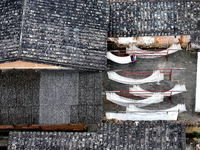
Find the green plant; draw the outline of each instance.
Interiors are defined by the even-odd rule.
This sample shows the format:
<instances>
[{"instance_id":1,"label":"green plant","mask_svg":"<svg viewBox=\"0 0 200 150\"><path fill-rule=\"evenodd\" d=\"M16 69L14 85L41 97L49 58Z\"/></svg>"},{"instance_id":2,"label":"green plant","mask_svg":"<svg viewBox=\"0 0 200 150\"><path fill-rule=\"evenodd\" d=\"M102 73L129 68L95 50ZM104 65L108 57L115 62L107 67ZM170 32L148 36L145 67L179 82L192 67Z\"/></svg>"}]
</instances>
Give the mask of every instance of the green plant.
<instances>
[{"instance_id":1,"label":"green plant","mask_svg":"<svg viewBox=\"0 0 200 150\"><path fill-rule=\"evenodd\" d=\"M193 137L194 135L197 139L200 138L200 134L197 132L193 132Z\"/></svg>"}]
</instances>

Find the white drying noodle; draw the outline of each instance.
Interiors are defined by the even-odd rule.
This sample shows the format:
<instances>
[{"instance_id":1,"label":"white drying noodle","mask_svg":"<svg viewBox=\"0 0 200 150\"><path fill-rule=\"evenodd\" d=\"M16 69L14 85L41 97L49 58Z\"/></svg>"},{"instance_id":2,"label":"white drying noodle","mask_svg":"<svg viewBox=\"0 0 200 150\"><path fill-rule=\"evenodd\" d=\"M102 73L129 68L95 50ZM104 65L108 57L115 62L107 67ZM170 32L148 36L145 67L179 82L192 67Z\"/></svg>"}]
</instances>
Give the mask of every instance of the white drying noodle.
<instances>
[{"instance_id":1,"label":"white drying noodle","mask_svg":"<svg viewBox=\"0 0 200 150\"><path fill-rule=\"evenodd\" d=\"M106 118L109 119L114 119L126 121L126 120L137 121L135 120L139 121L144 120L144 121L161 120L177 120L178 116L178 112L143 112L137 113L139 112L135 113L118 113L106 112Z\"/></svg>"},{"instance_id":2,"label":"white drying noodle","mask_svg":"<svg viewBox=\"0 0 200 150\"><path fill-rule=\"evenodd\" d=\"M109 71L108 74L108 78L112 80L120 83L132 85L135 84L141 84L151 82L158 82L162 80L164 80L164 74L159 72L161 71L159 70L155 70L157 71L154 71L152 75L146 78L142 79L134 79L126 77L119 75L115 72L113 71Z\"/></svg>"},{"instance_id":3,"label":"white drying noodle","mask_svg":"<svg viewBox=\"0 0 200 150\"><path fill-rule=\"evenodd\" d=\"M118 113L106 112L106 118L109 119L126 120L177 120L179 111L180 112L187 111L185 105L186 104L177 104L177 105L171 108L162 110L147 110L139 108L135 107L137 106L131 106L133 107L126 108L126 112L122 113L120 112Z\"/></svg>"},{"instance_id":4,"label":"white drying noodle","mask_svg":"<svg viewBox=\"0 0 200 150\"><path fill-rule=\"evenodd\" d=\"M172 44L168 49L160 51L149 51L143 50L139 48L137 48L134 44L132 47L125 49L127 50L126 53L129 54L135 54L138 56L136 57L145 58L151 58L162 57L164 54L164 56L167 55L167 51L168 53L168 55L176 52L179 50L182 50L180 44ZM145 54L139 54L141 53L147 53ZM134 51L131 51L132 50Z\"/></svg>"},{"instance_id":5,"label":"white drying noodle","mask_svg":"<svg viewBox=\"0 0 200 150\"><path fill-rule=\"evenodd\" d=\"M107 59L108 59L114 62L121 64L127 64L131 62L131 58L132 57L128 56L119 57L115 55L110 52L107 52Z\"/></svg>"},{"instance_id":6,"label":"white drying noodle","mask_svg":"<svg viewBox=\"0 0 200 150\"><path fill-rule=\"evenodd\" d=\"M155 112L159 111L157 112L162 111L168 112L173 111L179 111L180 112L187 111L186 108L185 104L177 104L177 105L173 107L168 109L158 110L152 110L142 109L137 107L133 105L129 105L129 107L126 107L126 112L139 111L139 112L142 111L140 112L147 111L157 111Z\"/></svg>"},{"instance_id":7,"label":"white drying noodle","mask_svg":"<svg viewBox=\"0 0 200 150\"><path fill-rule=\"evenodd\" d=\"M161 57L161 54L163 57L163 53L165 56L165 52L167 55L167 50L159 51L155 52L151 52L143 50L142 50L138 48L137 51L128 52L128 54L132 53L137 54L137 55L138 57L143 58L152 58ZM120 57L115 55L110 52L107 52L107 59L108 59L114 62L121 64L127 64L133 61L131 61L131 56L129 55L130 56L126 56ZM169 50L168 53L169 54L171 54L179 50L182 50L179 43L178 45L173 44L172 46L167 49L175 49L173 50ZM145 53L149 53L147 54L139 54L137 53L142 53L140 52Z\"/></svg>"},{"instance_id":8,"label":"white drying noodle","mask_svg":"<svg viewBox=\"0 0 200 150\"><path fill-rule=\"evenodd\" d=\"M129 93L137 96L150 96L155 93L157 92L144 91L146 90L142 89L139 85L133 85L133 87L131 88L129 88ZM170 96L181 93L185 91L187 91L185 85L183 84L177 84L170 90L165 92L161 92L162 95L166 96Z\"/></svg>"},{"instance_id":9,"label":"white drying noodle","mask_svg":"<svg viewBox=\"0 0 200 150\"><path fill-rule=\"evenodd\" d=\"M112 102L122 106L127 107L130 105L134 105L138 107L142 107L153 104L154 103L158 103L163 101L163 95L159 94L153 94L153 96L142 100L136 100L120 96L113 92L106 92L106 96L107 100L111 101Z\"/></svg>"}]
</instances>

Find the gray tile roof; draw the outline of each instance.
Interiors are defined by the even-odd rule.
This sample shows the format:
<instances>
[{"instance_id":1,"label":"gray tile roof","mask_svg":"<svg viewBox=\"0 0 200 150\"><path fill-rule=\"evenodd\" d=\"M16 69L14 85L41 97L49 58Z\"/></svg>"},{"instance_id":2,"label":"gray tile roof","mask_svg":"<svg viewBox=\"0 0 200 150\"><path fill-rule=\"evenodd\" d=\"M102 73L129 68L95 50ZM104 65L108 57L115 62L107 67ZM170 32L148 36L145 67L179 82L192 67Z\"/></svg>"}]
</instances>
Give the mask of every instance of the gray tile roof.
<instances>
[{"instance_id":1,"label":"gray tile roof","mask_svg":"<svg viewBox=\"0 0 200 150\"><path fill-rule=\"evenodd\" d=\"M101 122L102 100L101 94L102 92L102 87L101 83L102 79L102 74L98 72L81 72L69 70L42 70L38 71L30 70L10 70L5 72L0 72L0 125L35 124L55 124L78 123L97 123Z\"/></svg>"},{"instance_id":2,"label":"gray tile roof","mask_svg":"<svg viewBox=\"0 0 200 150\"><path fill-rule=\"evenodd\" d=\"M59 149L63 150L74 149L106 149L141 150L149 150L154 149L165 150L169 149L178 150L184 150L186 142L185 139L185 126L184 124L168 122L164 121L158 121L146 122L142 121L137 123L133 122L111 123L104 123L98 124L98 129L97 133L93 133L85 132L83 133L73 132L10 132L8 146L8 150L21 149L32 149L30 148L39 149Z\"/></svg>"},{"instance_id":3,"label":"gray tile roof","mask_svg":"<svg viewBox=\"0 0 200 150\"><path fill-rule=\"evenodd\" d=\"M20 36L21 30L22 12L22 5L23 5L21 0L16 0L14 1L10 1L4 2L6 1L0 1L0 61L14 60L17 58L20 45Z\"/></svg>"},{"instance_id":4,"label":"gray tile roof","mask_svg":"<svg viewBox=\"0 0 200 150\"><path fill-rule=\"evenodd\" d=\"M108 37L125 37L148 36L165 36L188 35L193 35L192 41L196 40L200 41L199 37L200 31L200 23L199 19L200 9L200 1L170 1L172 0L167 1L165 0L161 1L153 0L149 1L143 0L138 0L134 1L130 0L110 0L110 11L109 28Z\"/></svg>"},{"instance_id":5,"label":"gray tile roof","mask_svg":"<svg viewBox=\"0 0 200 150\"><path fill-rule=\"evenodd\" d=\"M0 125L17 124L29 124L38 123L39 119L39 113L38 115L39 107L39 81L40 75L39 73L32 70L27 71L21 70L22 71L17 70L13 70L11 71L7 71L5 72L1 71L0 78L0 110Z\"/></svg>"},{"instance_id":6,"label":"gray tile roof","mask_svg":"<svg viewBox=\"0 0 200 150\"><path fill-rule=\"evenodd\" d=\"M107 37L126 37L149 36L161 36L192 35L191 42L200 42L200 20L199 22L200 1L179 1L165 0L161 1L153 0L148 1L144 0L109 0L95 0L92 1L88 0L83 1L79 0L72 0L66 1L62 0L46 1L26 1L20 0L12 1L6 0L0 2L0 10L1 14L0 21L0 62L19 60L49 64L72 67L73 68L91 70L106 70L107 58L106 60L107 42Z\"/></svg>"},{"instance_id":7,"label":"gray tile roof","mask_svg":"<svg viewBox=\"0 0 200 150\"><path fill-rule=\"evenodd\" d=\"M80 69L97 70L106 70L106 65L107 61L106 57L107 45L107 34L108 24L109 6L107 1L101 0L92 0L94 1L87 0L83 1L79 0L76 1L72 0L67 1L63 0L45 1L46 0L36 1L27 1L19 0L13 3L7 0L0 3L1 18L1 24L0 33L1 37L0 42L0 51L3 55L0 59L3 62L7 60L18 59L26 61L38 62L43 63L63 66L67 66Z\"/></svg>"}]
</instances>

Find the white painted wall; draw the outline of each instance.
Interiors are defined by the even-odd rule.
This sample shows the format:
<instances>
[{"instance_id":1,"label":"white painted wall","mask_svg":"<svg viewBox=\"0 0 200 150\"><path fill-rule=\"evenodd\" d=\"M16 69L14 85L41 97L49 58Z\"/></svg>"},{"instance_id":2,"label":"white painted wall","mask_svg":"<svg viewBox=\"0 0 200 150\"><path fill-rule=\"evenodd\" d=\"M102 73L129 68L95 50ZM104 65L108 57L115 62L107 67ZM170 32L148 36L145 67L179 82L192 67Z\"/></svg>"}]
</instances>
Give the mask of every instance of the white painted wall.
<instances>
[{"instance_id":1,"label":"white painted wall","mask_svg":"<svg viewBox=\"0 0 200 150\"><path fill-rule=\"evenodd\" d=\"M126 37L112 38L108 38L110 42L111 41L112 41L118 44L128 45L131 46L133 44L137 45L150 46L160 45L164 46L164 45L168 46L172 44L181 44L181 47L186 47L190 41L191 40L191 36L189 35L184 35L180 36L175 36L177 37L171 36L152 36L136 37ZM166 48L168 48L167 46Z\"/></svg>"},{"instance_id":2,"label":"white painted wall","mask_svg":"<svg viewBox=\"0 0 200 150\"><path fill-rule=\"evenodd\" d=\"M195 112L200 112L200 52L198 52L197 68L196 83L196 95L195 108Z\"/></svg>"}]
</instances>

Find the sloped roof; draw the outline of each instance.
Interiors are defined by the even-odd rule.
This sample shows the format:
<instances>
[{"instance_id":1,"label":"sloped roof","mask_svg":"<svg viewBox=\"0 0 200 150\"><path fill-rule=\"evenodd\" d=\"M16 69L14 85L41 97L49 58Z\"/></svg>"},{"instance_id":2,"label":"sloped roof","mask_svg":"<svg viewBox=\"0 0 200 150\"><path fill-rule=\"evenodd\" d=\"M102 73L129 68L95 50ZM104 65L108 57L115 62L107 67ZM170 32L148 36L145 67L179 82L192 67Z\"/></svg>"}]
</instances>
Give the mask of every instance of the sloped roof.
<instances>
[{"instance_id":1,"label":"sloped roof","mask_svg":"<svg viewBox=\"0 0 200 150\"><path fill-rule=\"evenodd\" d=\"M2 62L11 60L15 60L18 56L18 54L20 46L20 40L22 16L22 5L23 5L21 0L10 1L6 0L8 1L0 1L0 44L0 61Z\"/></svg>"},{"instance_id":2,"label":"sloped roof","mask_svg":"<svg viewBox=\"0 0 200 150\"><path fill-rule=\"evenodd\" d=\"M107 61L106 57L107 45L107 32L108 26L109 6L107 1L101 0L92 0L94 1L87 0L83 1L79 0L75 1L73 0L67 1L63 0L45 1L35 1L19 0L11 1L7 0L0 2L0 10L1 14L0 21L0 62L20 60L32 62L36 62L54 65L66 66L74 68L98 70L106 70L106 65Z\"/></svg>"},{"instance_id":3,"label":"sloped roof","mask_svg":"<svg viewBox=\"0 0 200 150\"><path fill-rule=\"evenodd\" d=\"M85 132L83 133L79 132L10 132L9 135L8 149L24 149L28 148L49 149L111 149L146 149L172 149L174 150L185 149L186 140L185 137L185 126L184 124L161 121L157 121L147 122L141 121L143 122L133 122L111 123L106 123L98 124L98 129L97 133L93 133Z\"/></svg>"}]
</instances>

